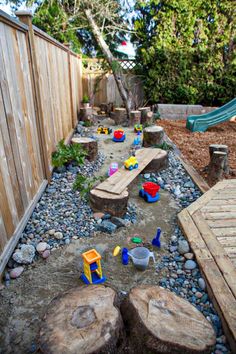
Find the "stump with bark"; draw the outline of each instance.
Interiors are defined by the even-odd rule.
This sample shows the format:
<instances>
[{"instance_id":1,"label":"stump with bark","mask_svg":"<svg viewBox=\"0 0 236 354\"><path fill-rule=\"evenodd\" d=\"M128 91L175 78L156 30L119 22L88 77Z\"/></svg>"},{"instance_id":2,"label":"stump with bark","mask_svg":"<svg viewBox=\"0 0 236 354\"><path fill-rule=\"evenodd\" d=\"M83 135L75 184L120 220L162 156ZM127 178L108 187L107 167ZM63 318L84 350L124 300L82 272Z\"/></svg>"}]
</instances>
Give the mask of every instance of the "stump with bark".
<instances>
[{"instance_id":1,"label":"stump with bark","mask_svg":"<svg viewBox=\"0 0 236 354\"><path fill-rule=\"evenodd\" d=\"M80 108L80 110L79 117L81 121L88 122L92 122L93 120L93 112L92 107L84 107Z\"/></svg>"},{"instance_id":2,"label":"stump with bark","mask_svg":"<svg viewBox=\"0 0 236 354\"><path fill-rule=\"evenodd\" d=\"M152 112L150 107L143 107L138 109L140 110L138 111L141 111L141 124L145 125L149 125L153 124L153 114L154 116L153 112Z\"/></svg>"},{"instance_id":3,"label":"stump with bark","mask_svg":"<svg viewBox=\"0 0 236 354\"><path fill-rule=\"evenodd\" d=\"M102 212L111 214L112 216L116 216L121 217L126 213L127 209L129 194L127 190L124 191L120 194L114 194L99 190L93 188L90 192L90 196L89 196L91 208L92 208L94 212Z\"/></svg>"},{"instance_id":4,"label":"stump with bark","mask_svg":"<svg viewBox=\"0 0 236 354\"><path fill-rule=\"evenodd\" d=\"M146 128L145 128L143 132L143 146L145 147L149 147L162 144L163 143L164 133L164 129L160 126L151 126Z\"/></svg>"},{"instance_id":5,"label":"stump with bark","mask_svg":"<svg viewBox=\"0 0 236 354\"><path fill-rule=\"evenodd\" d=\"M74 144L80 144L88 154L86 157L89 161L93 161L97 159L98 153L98 145L97 141L91 138L85 137L80 137L78 138L72 138L71 142Z\"/></svg>"},{"instance_id":6,"label":"stump with bark","mask_svg":"<svg viewBox=\"0 0 236 354\"><path fill-rule=\"evenodd\" d=\"M110 287L92 285L74 288L57 297L50 303L42 324L40 334L40 348L43 353L52 354L76 354L80 353L87 354L116 353L118 340L123 336L123 322L119 311L116 306L116 293Z\"/></svg>"},{"instance_id":7,"label":"stump with bark","mask_svg":"<svg viewBox=\"0 0 236 354\"><path fill-rule=\"evenodd\" d=\"M226 152L220 151L214 151L212 155L210 163L208 167L208 175L207 179L209 184L212 185L223 179L224 169L226 162L227 156Z\"/></svg>"},{"instance_id":8,"label":"stump with bark","mask_svg":"<svg viewBox=\"0 0 236 354\"><path fill-rule=\"evenodd\" d=\"M125 108L115 108L115 109L112 115L112 119L114 119L116 125L120 125L126 122L127 120L127 112Z\"/></svg>"},{"instance_id":9,"label":"stump with bark","mask_svg":"<svg viewBox=\"0 0 236 354\"><path fill-rule=\"evenodd\" d=\"M140 124L141 120L141 112L139 111L131 111L130 116L129 126L134 126L136 124Z\"/></svg>"},{"instance_id":10,"label":"stump with bark","mask_svg":"<svg viewBox=\"0 0 236 354\"><path fill-rule=\"evenodd\" d=\"M226 157L224 163L224 168L223 166L224 173L229 174L229 170L228 155L228 147L227 145L217 144L211 144L209 147L210 160L211 158L212 160L212 156L215 151L219 151L224 152L226 153Z\"/></svg>"},{"instance_id":11,"label":"stump with bark","mask_svg":"<svg viewBox=\"0 0 236 354\"><path fill-rule=\"evenodd\" d=\"M128 297L122 305L121 310L124 322L128 329L130 346L136 354L142 354L151 353L182 354L204 354L211 353L214 347L216 340L215 334L211 325L199 311L190 303L167 290L156 286L147 286L143 285L132 289Z\"/></svg>"},{"instance_id":12,"label":"stump with bark","mask_svg":"<svg viewBox=\"0 0 236 354\"><path fill-rule=\"evenodd\" d=\"M143 174L146 173L156 173L167 168L168 166L168 154L165 150L161 150L161 152L158 156L158 157L153 159L144 169L142 172Z\"/></svg>"}]
</instances>

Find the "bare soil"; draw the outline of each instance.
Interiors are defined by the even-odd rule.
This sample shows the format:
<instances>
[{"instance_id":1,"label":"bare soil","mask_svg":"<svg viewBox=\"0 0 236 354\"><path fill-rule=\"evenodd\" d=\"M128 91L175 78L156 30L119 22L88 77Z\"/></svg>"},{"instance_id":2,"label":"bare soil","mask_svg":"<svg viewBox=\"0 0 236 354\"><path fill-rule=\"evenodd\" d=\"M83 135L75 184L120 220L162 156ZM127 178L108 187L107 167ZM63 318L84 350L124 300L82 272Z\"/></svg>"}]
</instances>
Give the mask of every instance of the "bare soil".
<instances>
[{"instance_id":1,"label":"bare soil","mask_svg":"<svg viewBox=\"0 0 236 354\"><path fill-rule=\"evenodd\" d=\"M231 170L231 174L223 177L228 178L236 178L236 122L227 122L219 124L217 126L210 128L205 133L199 132L191 133L185 126L187 121L183 120L170 121L172 120L159 120L157 124L164 128L167 135L174 143L178 147L181 152L189 161L202 177L206 179L207 173L205 168L209 163L209 144L226 144L229 148L229 162Z\"/></svg>"},{"instance_id":2,"label":"bare soil","mask_svg":"<svg viewBox=\"0 0 236 354\"><path fill-rule=\"evenodd\" d=\"M124 294L137 284L158 284L160 279L166 275L167 269L156 272L156 266L163 255L168 254L167 246L175 226L175 219L179 208L168 192L161 190L160 202L152 204L145 203L138 195L141 179L137 179L131 190L130 201L137 205L138 222L126 228L122 228L112 235L100 233L95 233L94 237L72 240L71 244L54 251L47 260L41 259L26 269L19 279L11 281L10 286L3 288L0 292L0 354L24 354L38 352L38 340L40 328L47 308L54 297L76 286L84 285L80 279L83 268L81 254L94 247L102 256L102 262L103 272L107 279L106 284L112 287L120 294ZM150 260L149 267L144 272L136 270L131 262L126 266L122 265L120 256L113 257L112 252L116 245L130 249L135 246L130 239L137 234L143 239L144 245L155 252L156 265ZM105 173L111 161L121 161L127 156L130 144L134 137L131 130L127 129L127 139L125 143L117 144L111 142L111 136L99 136L99 150L106 154L107 158L101 172ZM162 227L162 249L152 249L151 242L156 233L157 227Z\"/></svg>"}]
</instances>

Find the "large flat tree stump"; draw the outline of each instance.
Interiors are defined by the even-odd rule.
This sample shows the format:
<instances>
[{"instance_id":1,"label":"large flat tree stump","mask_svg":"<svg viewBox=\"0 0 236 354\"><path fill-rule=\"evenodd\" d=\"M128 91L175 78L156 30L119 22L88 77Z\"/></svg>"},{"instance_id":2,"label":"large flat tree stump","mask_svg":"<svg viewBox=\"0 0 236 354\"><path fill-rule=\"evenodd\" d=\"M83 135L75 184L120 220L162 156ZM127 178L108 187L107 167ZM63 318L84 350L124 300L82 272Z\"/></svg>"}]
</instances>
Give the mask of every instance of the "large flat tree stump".
<instances>
[{"instance_id":1,"label":"large flat tree stump","mask_svg":"<svg viewBox=\"0 0 236 354\"><path fill-rule=\"evenodd\" d=\"M115 125L120 125L124 123L125 121L126 123L127 117L127 113L125 108L115 108L114 113L113 111L112 119L114 119L115 123Z\"/></svg>"},{"instance_id":2,"label":"large flat tree stump","mask_svg":"<svg viewBox=\"0 0 236 354\"><path fill-rule=\"evenodd\" d=\"M146 173L156 173L162 170L167 168L168 166L168 155L167 151L163 150L161 150L161 152L158 156L158 157L153 159L145 168L142 172L143 174Z\"/></svg>"},{"instance_id":3,"label":"large flat tree stump","mask_svg":"<svg viewBox=\"0 0 236 354\"><path fill-rule=\"evenodd\" d=\"M74 144L80 144L88 154L86 157L89 161L93 161L96 160L98 153L98 145L97 141L91 138L85 137L80 137L78 138L72 138L71 142Z\"/></svg>"},{"instance_id":4,"label":"large flat tree stump","mask_svg":"<svg viewBox=\"0 0 236 354\"><path fill-rule=\"evenodd\" d=\"M122 191L120 194L115 194L96 189L92 189L90 192L90 196L89 196L91 208L96 212L103 212L111 214L111 215L121 217L126 213L127 209L129 194L127 190Z\"/></svg>"},{"instance_id":5,"label":"large flat tree stump","mask_svg":"<svg viewBox=\"0 0 236 354\"><path fill-rule=\"evenodd\" d=\"M131 347L135 349L135 353L140 354L152 353L179 354L202 354L211 353L214 347L216 340L215 334L211 325L199 311L190 303L167 290L156 286L147 286L143 285L132 289L127 299L123 304L121 308L123 318L130 332L129 338Z\"/></svg>"},{"instance_id":6,"label":"large flat tree stump","mask_svg":"<svg viewBox=\"0 0 236 354\"><path fill-rule=\"evenodd\" d=\"M163 143L164 133L164 129L160 126L159 126L153 125L155 126L146 127L143 132L143 146L145 147L149 147L162 144Z\"/></svg>"},{"instance_id":7,"label":"large flat tree stump","mask_svg":"<svg viewBox=\"0 0 236 354\"><path fill-rule=\"evenodd\" d=\"M44 318L40 333L40 348L43 353L50 354L98 354L116 353L116 346L119 339L123 334L123 322L119 310L115 307L116 297L116 293L110 288L103 286L90 285L72 289L66 293L60 295L52 301Z\"/></svg>"}]
</instances>

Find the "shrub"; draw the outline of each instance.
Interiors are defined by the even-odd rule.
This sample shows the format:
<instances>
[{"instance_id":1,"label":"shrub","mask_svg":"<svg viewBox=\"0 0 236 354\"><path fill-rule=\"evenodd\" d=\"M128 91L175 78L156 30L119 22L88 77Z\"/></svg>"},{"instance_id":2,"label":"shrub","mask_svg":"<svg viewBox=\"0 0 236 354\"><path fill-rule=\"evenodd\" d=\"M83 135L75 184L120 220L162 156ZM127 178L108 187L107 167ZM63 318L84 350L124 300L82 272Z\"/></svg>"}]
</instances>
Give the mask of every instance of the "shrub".
<instances>
[{"instance_id":1,"label":"shrub","mask_svg":"<svg viewBox=\"0 0 236 354\"><path fill-rule=\"evenodd\" d=\"M73 161L80 165L84 164L84 160L87 153L82 147L80 144L77 144L65 145L64 140L62 140L58 143L56 151L52 153L52 163L53 167L61 167Z\"/></svg>"}]
</instances>

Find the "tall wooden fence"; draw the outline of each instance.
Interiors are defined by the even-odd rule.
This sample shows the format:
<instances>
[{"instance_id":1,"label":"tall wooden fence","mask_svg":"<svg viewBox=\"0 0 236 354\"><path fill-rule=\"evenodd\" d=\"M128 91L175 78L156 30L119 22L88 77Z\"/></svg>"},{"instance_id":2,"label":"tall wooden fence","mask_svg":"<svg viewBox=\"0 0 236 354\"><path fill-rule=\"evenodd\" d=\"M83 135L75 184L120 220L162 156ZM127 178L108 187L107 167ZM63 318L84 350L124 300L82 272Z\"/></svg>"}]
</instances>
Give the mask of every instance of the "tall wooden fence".
<instances>
[{"instance_id":1,"label":"tall wooden fence","mask_svg":"<svg viewBox=\"0 0 236 354\"><path fill-rule=\"evenodd\" d=\"M32 26L31 17L25 13L18 14L22 22L12 19L0 10L0 275L3 270L9 257L15 246L35 205L46 186L52 169L51 164L51 154L59 140L70 135L75 126L82 96L82 72L81 59L67 48L56 41L38 29Z\"/></svg>"}]
</instances>

